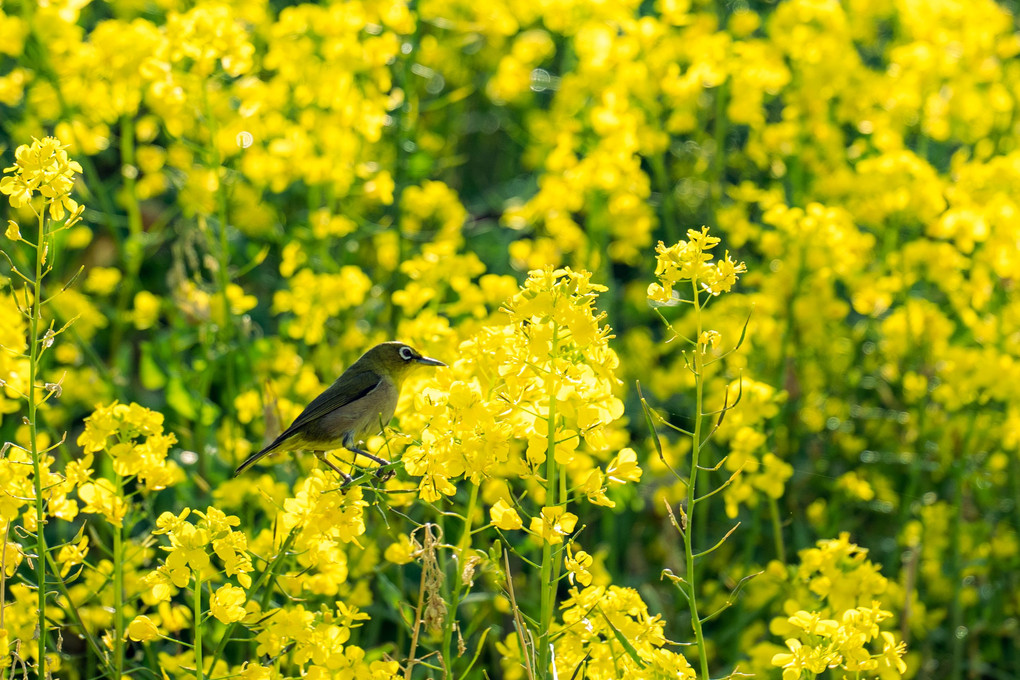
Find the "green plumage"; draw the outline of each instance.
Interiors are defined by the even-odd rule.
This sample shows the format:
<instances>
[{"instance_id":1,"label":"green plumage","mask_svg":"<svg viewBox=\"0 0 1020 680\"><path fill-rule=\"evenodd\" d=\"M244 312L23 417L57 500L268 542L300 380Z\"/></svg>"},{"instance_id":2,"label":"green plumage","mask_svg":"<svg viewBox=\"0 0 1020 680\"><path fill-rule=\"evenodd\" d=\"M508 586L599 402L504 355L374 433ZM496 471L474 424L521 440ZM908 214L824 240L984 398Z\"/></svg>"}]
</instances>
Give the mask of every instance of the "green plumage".
<instances>
[{"instance_id":1,"label":"green plumage","mask_svg":"<svg viewBox=\"0 0 1020 680\"><path fill-rule=\"evenodd\" d=\"M402 383L414 368L422 365L445 366L441 361L424 357L408 345L397 342L387 342L373 347L354 363L328 388L311 402L285 431L270 444L241 463L233 474L237 475L270 453L297 450L311 450L348 482L352 479L325 458L325 452L342 447L383 464L389 464L385 460L357 448L357 443L371 432L381 430L392 419Z\"/></svg>"}]
</instances>

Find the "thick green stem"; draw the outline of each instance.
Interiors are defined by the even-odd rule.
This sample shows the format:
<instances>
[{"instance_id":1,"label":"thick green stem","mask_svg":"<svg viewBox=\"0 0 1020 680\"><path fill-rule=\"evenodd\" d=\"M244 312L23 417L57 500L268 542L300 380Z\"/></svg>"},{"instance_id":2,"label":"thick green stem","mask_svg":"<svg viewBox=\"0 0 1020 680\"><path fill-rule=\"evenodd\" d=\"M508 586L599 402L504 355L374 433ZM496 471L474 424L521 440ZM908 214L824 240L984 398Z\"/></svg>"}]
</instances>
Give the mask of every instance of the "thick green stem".
<instances>
[{"instance_id":1,"label":"thick green stem","mask_svg":"<svg viewBox=\"0 0 1020 680\"><path fill-rule=\"evenodd\" d=\"M114 574L114 626L115 630L114 647L114 664L117 678L123 677L124 661L124 572L123 565L125 557L123 545L123 526L117 526L113 528L114 534L114 558L113 562ZM123 479L117 474L118 497L123 497Z\"/></svg>"},{"instance_id":2,"label":"thick green stem","mask_svg":"<svg viewBox=\"0 0 1020 680\"><path fill-rule=\"evenodd\" d=\"M550 636L557 589L557 579L554 575L554 557L551 543L547 540L543 540L541 571L541 604L539 625L538 658L538 673L541 678L549 677L551 653L550 646ZM552 508L558 504L557 499L558 478L555 447L556 441L556 395L558 387L555 377L555 370L550 370L548 392L549 401L547 419L546 492L544 507ZM558 339L558 327L554 326L550 353L555 356Z\"/></svg>"},{"instance_id":3,"label":"thick green stem","mask_svg":"<svg viewBox=\"0 0 1020 680\"><path fill-rule=\"evenodd\" d=\"M782 532L782 528L779 516L778 500L770 496L769 499L769 509L773 532L776 552L776 557L781 563L786 564L786 556L784 540Z\"/></svg>"},{"instance_id":4,"label":"thick green stem","mask_svg":"<svg viewBox=\"0 0 1020 680\"><path fill-rule=\"evenodd\" d=\"M194 574L195 585L194 586L194 614L195 630L194 649L196 668L196 680L203 680L204 674L202 652L202 581L200 573L196 570Z\"/></svg>"},{"instance_id":5,"label":"thick green stem","mask_svg":"<svg viewBox=\"0 0 1020 680\"><path fill-rule=\"evenodd\" d=\"M46 556L48 552L44 531L46 520L41 459L43 454L38 447L37 383L39 378L41 355L44 349L43 340L39 338L41 316L43 267L47 249L47 242L45 230L45 211L38 213L38 238L36 246L36 261L30 324L30 369L28 392L28 420L31 458L33 467L36 517L36 554L35 565L38 606L37 623L37 677L46 678L46 645L48 637L46 574Z\"/></svg>"},{"instance_id":6,"label":"thick green stem","mask_svg":"<svg viewBox=\"0 0 1020 680\"><path fill-rule=\"evenodd\" d=\"M702 425L704 409L704 359L700 342L702 331L702 319L698 283L696 277L692 282L693 300L697 331L695 338L694 361L696 392L695 423L692 441L692 454L689 482L687 486L686 523L684 527L683 536L686 555L686 575L690 608L701 669L701 678L709 678L707 651L698 610L694 557L692 542L693 514L697 497L696 486L699 469L702 438Z\"/></svg>"}]
</instances>

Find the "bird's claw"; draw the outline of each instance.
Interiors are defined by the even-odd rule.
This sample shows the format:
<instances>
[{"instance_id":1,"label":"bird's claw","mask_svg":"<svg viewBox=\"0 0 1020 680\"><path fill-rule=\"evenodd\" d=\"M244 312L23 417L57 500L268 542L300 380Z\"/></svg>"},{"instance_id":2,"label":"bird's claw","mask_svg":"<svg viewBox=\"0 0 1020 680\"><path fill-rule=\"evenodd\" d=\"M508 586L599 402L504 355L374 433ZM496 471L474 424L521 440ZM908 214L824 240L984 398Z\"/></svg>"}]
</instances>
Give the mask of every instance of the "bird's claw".
<instances>
[{"instance_id":1,"label":"bird's claw","mask_svg":"<svg viewBox=\"0 0 1020 680\"><path fill-rule=\"evenodd\" d=\"M395 472L391 467L387 466L383 466L376 469L374 475L379 481L384 482L394 477Z\"/></svg>"}]
</instances>

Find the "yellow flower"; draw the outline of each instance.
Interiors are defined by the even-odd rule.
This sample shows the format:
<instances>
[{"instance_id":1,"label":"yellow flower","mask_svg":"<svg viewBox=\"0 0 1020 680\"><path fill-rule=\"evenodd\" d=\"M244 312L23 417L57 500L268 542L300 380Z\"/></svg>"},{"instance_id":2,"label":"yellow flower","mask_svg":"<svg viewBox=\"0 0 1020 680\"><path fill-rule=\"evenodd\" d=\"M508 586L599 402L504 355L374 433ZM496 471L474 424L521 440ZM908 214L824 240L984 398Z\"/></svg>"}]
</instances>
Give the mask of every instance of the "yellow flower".
<instances>
[{"instance_id":1,"label":"yellow flower","mask_svg":"<svg viewBox=\"0 0 1020 680\"><path fill-rule=\"evenodd\" d=\"M128 506L124 498L118 495L113 483L104 478L81 485L78 490L78 495L85 504L81 511L88 513L102 514L110 523L117 527L121 527L123 519L126 514Z\"/></svg>"},{"instance_id":2,"label":"yellow flower","mask_svg":"<svg viewBox=\"0 0 1020 680\"><path fill-rule=\"evenodd\" d=\"M60 574L62 578L66 577L72 568L83 563L89 551L88 545L89 537L84 535L81 540L76 544L67 544L62 546L57 556L57 561L61 566Z\"/></svg>"},{"instance_id":3,"label":"yellow flower","mask_svg":"<svg viewBox=\"0 0 1020 680\"><path fill-rule=\"evenodd\" d=\"M9 219L5 234L7 238L11 240L16 242L21 240L21 236L20 232L19 225L12 220Z\"/></svg>"},{"instance_id":4,"label":"yellow flower","mask_svg":"<svg viewBox=\"0 0 1020 680\"><path fill-rule=\"evenodd\" d=\"M586 587L591 584L593 577L589 570L594 561L593 557L583 550L573 553L572 547L568 544L567 549L567 554L564 560L565 566L568 571L568 578L571 584L578 583L582 586Z\"/></svg>"},{"instance_id":5,"label":"yellow flower","mask_svg":"<svg viewBox=\"0 0 1020 680\"><path fill-rule=\"evenodd\" d=\"M210 600L210 613L221 622L225 624L242 620L246 613L245 608L246 596L244 590L230 584L226 584L218 589L212 596Z\"/></svg>"},{"instance_id":6,"label":"yellow flower","mask_svg":"<svg viewBox=\"0 0 1020 680\"><path fill-rule=\"evenodd\" d=\"M621 450L617 456L611 461L606 470L606 476L610 483L621 484L628 482L639 482L642 476L642 471L637 462L637 455L635 451L629 447Z\"/></svg>"},{"instance_id":7,"label":"yellow flower","mask_svg":"<svg viewBox=\"0 0 1020 680\"><path fill-rule=\"evenodd\" d=\"M581 488L590 503L612 508L616 506L615 502L608 498L606 491L605 476L600 468L595 467L589 474Z\"/></svg>"},{"instance_id":8,"label":"yellow flower","mask_svg":"<svg viewBox=\"0 0 1020 680\"><path fill-rule=\"evenodd\" d=\"M272 667L264 666L259 663L255 663L246 661L243 665L240 675L241 680L270 680L272 677Z\"/></svg>"},{"instance_id":9,"label":"yellow flower","mask_svg":"<svg viewBox=\"0 0 1020 680\"><path fill-rule=\"evenodd\" d=\"M13 174L0 180L0 193L7 194L12 207L19 208L28 204L37 191L48 201L51 218L62 221L67 211L74 214L78 209L78 204L69 196L73 187L75 173L82 173L82 168L77 162L69 160L64 146L55 137L46 137L42 140L34 139L32 144L19 146L15 152L15 165L3 170Z\"/></svg>"},{"instance_id":10,"label":"yellow flower","mask_svg":"<svg viewBox=\"0 0 1020 680\"><path fill-rule=\"evenodd\" d=\"M201 572L209 566L210 562L206 547L210 541L208 531L199 528L185 521L179 526L177 530L169 533L172 548L165 561L166 567L171 573L196 571ZM175 584L180 582L175 579Z\"/></svg>"},{"instance_id":11,"label":"yellow flower","mask_svg":"<svg viewBox=\"0 0 1020 680\"><path fill-rule=\"evenodd\" d=\"M132 319L136 328L140 330L144 330L152 327L158 319L161 304L160 298L148 291L140 291L135 295L134 302L134 309L132 313Z\"/></svg>"},{"instance_id":12,"label":"yellow flower","mask_svg":"<svg viewBox=\"0 0 1020 680\"><path fill-rule=\"evenodd\" d=\"M505 500L499 499L490 509L490 516L493 525L504 530L514 530L521 529L523 525L522 520L516 510L508 505Z\"/></svg>"},{"instance_id":13,"label":"yellow flower","mask_svg":"<svg viewBox=\"0 0 1020 680\"><path fill-rule=\"evenodd\" d=\"M881 662L890 667L894 667L901 675L906 673L907 666L902 657L906 654L906 645L903 641L897 642L893 633L884 631L881 634L884 644L883 651L880 658Z\"/></svg>"},{"instance_id":14,"label":"yellow flower","mask_svg":"<svg viewBox=\"0 0 1020 680\"><path fill-rule=\"evenodd\" d=\"M97 295L108 295L115 291L120 283L122 278L122 274L120 270L112 267L93 267L89 272L84 283L84 289L88 292Z\"/></svg>"},{"instance_id":15,"label":"yellow flower","mask_svg":"<svg viewBox=\"0 0 1020 680\"><path fill-rule=\"evenodd\" d=\"M129 624L126 632L128 637L132 640L142 642L147 642L159 638L160 634L156 624L147 616L141 615L135 617Z\"/></svg>"},{"instance_id":16,"label":"yellow flower","mask_svg":"<svg viewBox=\"0 0 1020 680\"><path fill-rule=\"evenodd\" d=\"M668 248L660 241L656 249L657 256L656 273L660 283L649 285L648 297L659 304L672 305L681 299L688 299L693 293L689 288L681 294L674 291L674 286L681 282L690 281L699 291L704 290L715 296L730 290L736 281L737 275L746 271L745 264L732 261L727 250L722 260L712 264L713 257L708 251L719 244L719 238L708 235L708 227L703 227L700 231L688 230L688 241L681 241Z\"/></svg>"},{"instance_id":17,"label":"yellow flower","mask_svg":"<svg viewBox=\"0 0 1020 680\"><path fill-rule=\"evenodd\" d=\"M2 553L5 574L8 578L13 576L24 559L24 553L20 544L11 541L7 541L4 546Z\"/></svg>"},{"instance_id":18,"label":"yellow flower","mask_svg":"<svg viewBox=\"0 0 1020 680\"><path fill-rule=\"evenodd\" d=\"M412 561L415 550L414 546L407 535L402 534L398 539L387 547L384 553L384 558L389 562L400 565L408 563Z\"/></svg>"},{"instance_id":19,"label":"yellow flower","mask_svg":"<svg viewBox=\"0 0 1020 680\"><path fill-rule=\"evenodd\" d=\"M806 632L810 635L815 635L823 637L832 637L839 627L839 623L833 620L824 619L816 612L809 612L802 610L796 613L788 619L790 623Z\"/></svg>"},{"instance_id":20,"label":"yellow flower","mask_svg":"<svg viewBox=\"0 0 1020 680\"><path fill-rule=\"evenodd\" d=\"M551 544L561 543L564 537L574 530L578 517L567 511L561 506L542 508L541 517L533 517L529 527L530 532L540 537L545 541Z\"/></svg>"}]
</instances>

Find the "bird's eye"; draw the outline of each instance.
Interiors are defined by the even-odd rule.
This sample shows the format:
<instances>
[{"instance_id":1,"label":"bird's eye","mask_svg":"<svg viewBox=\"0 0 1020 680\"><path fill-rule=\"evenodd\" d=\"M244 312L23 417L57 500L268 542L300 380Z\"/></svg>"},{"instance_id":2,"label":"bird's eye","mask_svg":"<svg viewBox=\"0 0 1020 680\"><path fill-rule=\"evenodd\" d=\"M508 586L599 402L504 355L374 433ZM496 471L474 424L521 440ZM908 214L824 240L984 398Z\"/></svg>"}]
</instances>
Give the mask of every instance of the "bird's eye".
<instances>
[{"instance_id":1,"label":"bird's eye","mask_svg":"<svg viewBox=\"0 0 1020 680\"><path fill-rule=\"evenodd\" d=\"M400 348L398 352L399 355L403 360L408 361L412 360L413 356L413 350L410 348L405 346Z\"/></svg>"}]
</instances>

